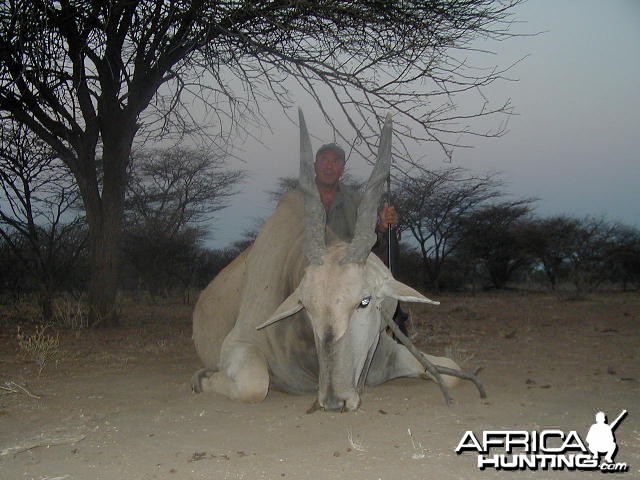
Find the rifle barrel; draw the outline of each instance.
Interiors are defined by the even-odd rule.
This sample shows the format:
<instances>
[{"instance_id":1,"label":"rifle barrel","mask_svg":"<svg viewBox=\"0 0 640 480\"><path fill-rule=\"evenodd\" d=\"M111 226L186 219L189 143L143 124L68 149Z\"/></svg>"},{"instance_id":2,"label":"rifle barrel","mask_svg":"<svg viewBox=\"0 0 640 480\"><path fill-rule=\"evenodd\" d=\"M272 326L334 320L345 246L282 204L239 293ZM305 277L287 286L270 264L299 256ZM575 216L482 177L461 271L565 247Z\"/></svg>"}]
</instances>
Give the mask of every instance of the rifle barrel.
<instances>
[{"instance_id":1,"label":"rifle barrel","mask_svg":"<svg viewBox=\"0 0 640 480\"><path fill-rule=\"evenodd\" d=\"M627 411L625 408L620 414L610 425L611 430L613 430L617 425L624 417L627 413Z\"/></svg>"}]
</instances>

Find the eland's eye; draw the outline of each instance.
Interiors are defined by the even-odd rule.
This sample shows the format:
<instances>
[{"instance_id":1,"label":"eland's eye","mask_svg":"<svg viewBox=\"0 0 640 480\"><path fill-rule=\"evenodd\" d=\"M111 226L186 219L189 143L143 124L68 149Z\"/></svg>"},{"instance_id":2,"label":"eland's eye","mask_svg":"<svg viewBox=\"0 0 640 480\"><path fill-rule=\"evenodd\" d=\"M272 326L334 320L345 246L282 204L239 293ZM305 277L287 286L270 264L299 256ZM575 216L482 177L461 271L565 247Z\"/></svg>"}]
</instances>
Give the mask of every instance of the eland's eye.
<instances>
[{"instance_id":1,"label":"eland's eye","mask_svg":"<svg viewBox=\"0 0 640 480\"><path fill-rule=\"evenodd\" d=\"M358 308L365 308L370 304L371 298L370 296L366 296L368 297L363 298L358 306Z\"/></svg>"}]
</instances>

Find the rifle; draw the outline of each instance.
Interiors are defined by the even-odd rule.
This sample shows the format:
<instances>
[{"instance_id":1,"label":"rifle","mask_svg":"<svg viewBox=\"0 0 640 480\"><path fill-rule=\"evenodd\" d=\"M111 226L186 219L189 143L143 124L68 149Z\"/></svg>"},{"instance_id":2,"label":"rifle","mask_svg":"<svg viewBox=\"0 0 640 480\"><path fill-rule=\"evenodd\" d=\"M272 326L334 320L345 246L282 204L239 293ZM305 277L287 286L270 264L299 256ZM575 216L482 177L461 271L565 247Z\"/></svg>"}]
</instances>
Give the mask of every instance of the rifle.
<instances>
[{"instance_id":1,"label":"rifle","mask_svg":"<svg viewBox=\"0 0 640 480\"><path fill-rule=\"evenodd\" d=\"M392 258L392 235L394 235L393 229L389 224L387 231L387 266L393 275ZM391 169L389 169L389 173L387 179L387 204L391 206Z\"/></svg>"},{"instance_id":2,"label":"rifle","mask_svg":"<svg viewBox=\"0 0 640 480\"><path fill-rule=\"evenodd\" d=\"M609 425L612 431L613 431L621 420L626 416L627 412L627 411L625 408L616 419Z\"/></svg>"}]
</instances>

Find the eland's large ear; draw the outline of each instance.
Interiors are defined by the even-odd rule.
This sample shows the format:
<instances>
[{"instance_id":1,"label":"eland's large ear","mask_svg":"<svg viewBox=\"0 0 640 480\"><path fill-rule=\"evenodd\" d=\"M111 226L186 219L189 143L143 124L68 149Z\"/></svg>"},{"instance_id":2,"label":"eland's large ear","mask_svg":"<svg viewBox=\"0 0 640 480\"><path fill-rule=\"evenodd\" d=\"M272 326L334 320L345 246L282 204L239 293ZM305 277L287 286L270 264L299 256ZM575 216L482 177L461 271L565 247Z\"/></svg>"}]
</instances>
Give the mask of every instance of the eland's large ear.
<instances>
[{"instance_id":1,"label":"eland's large ear","mask_svg":"<svg viewBox=\"0 0 640 480\"><path fill-rule=\"evenodd\" d=\"M382 294L387 297L393 298L399 301L421 303L428 303L438 305L440 304L440 302L429 299L416 290L390 277L383 283Z\"/></svg>"},{"instance_id":2,"label":"eland's large ear","mask_svg":"<svg viewBox=\"0 0 640 480\"><path fill-rule=\"evenodd\" d=\"M271 325L294 314L303 309L303 306L299 299L299 293L297 288L288 298L284 300L276 310L270 317L270 318L263 323L257 326L256 329L259 330Z\"/></svg>"}]
</instances>

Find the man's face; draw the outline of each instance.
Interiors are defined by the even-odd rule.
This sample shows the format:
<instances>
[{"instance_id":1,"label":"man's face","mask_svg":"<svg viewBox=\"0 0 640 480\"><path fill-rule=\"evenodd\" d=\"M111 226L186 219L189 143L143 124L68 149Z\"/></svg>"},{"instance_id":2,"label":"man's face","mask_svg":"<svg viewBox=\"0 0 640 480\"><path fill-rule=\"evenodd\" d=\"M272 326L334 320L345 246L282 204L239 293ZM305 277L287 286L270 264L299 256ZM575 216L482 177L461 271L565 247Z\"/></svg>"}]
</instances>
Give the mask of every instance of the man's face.
<instances>
[{"instance_id":1,"label":"man's face","mask_svg":"<svg viewBox=\"0 0 640 480\"><path fill-rule=\"evenodd\" d=\"M315 168L316 180L320 185L327 186L331 186L336 185L343 173L345 165L341 158L334 152L330 151L325 151L318 156L314 165Z\"/></svg>"}]
</instances>

